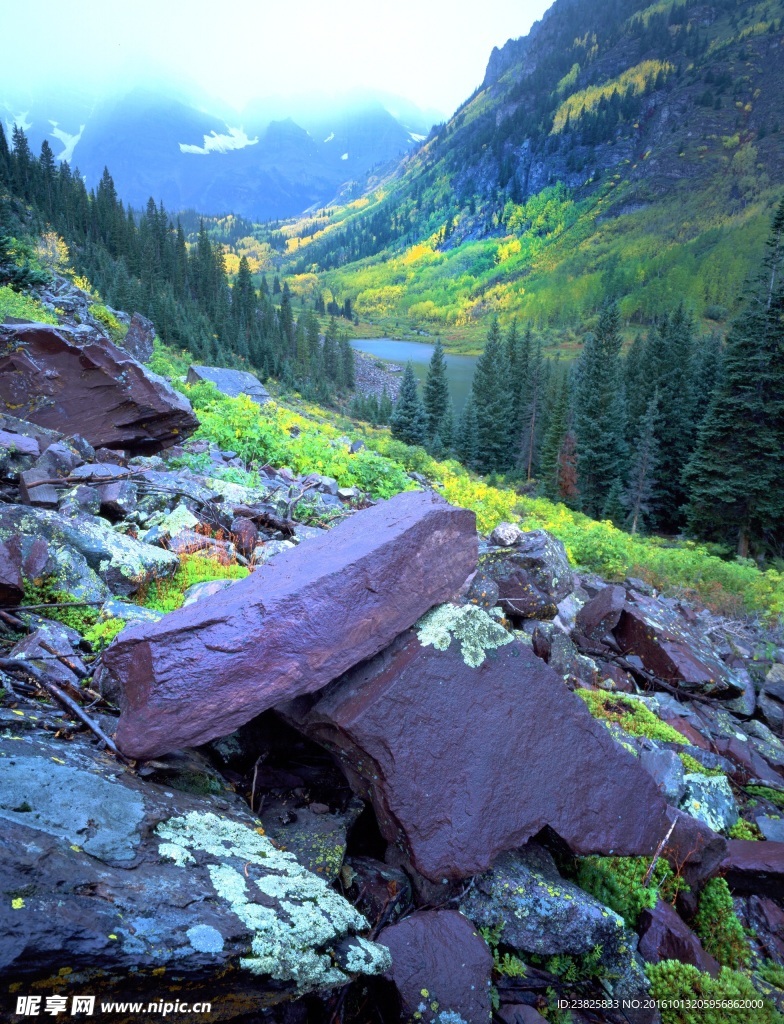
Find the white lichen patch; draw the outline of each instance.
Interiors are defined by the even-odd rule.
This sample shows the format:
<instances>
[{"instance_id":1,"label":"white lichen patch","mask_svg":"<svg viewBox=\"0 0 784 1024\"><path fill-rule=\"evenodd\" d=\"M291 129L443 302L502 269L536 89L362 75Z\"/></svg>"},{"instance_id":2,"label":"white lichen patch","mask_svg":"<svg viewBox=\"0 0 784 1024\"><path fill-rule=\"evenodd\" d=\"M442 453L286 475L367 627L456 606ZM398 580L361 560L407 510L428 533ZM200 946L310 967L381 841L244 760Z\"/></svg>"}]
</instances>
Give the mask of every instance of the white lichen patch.
<instances>
[{"instance_id":1,"label":"white lichen patch","mask_svg":"<svg viewBox=\"0 0 784 1024\"><path fill-rule=\"evenodd\" d=\"M245 825L208 813L191 812L158 824L156 831L166 846L173 846L189 854L198 851L215 859L207 867L212 884L218 897L228 903L232 911L252 933L251 955L240 959L240 966L257 975L267 975L279 981L293 981L300 993L346 983L351 978L323 951L343 938L368 927L366 919L322 880L302 867L291 854L277 849L269 839ZM350 973L377 974L388 966L385 948L366 941L367 956Z\"/></svg>"},{"instance_id":2,"label":"white lichen patch","mask_svg":"<svg viewBox=\"0 0 784 1024\"><path fill-rule=\"evenodd\" d=\"M194 857L183 847L173 843L161 843L158 847L159 854L162 858L171 860L179 866L184 866L189 863L195 863Z\"/></svg>"},{"instance_id":3,"label":"white lichen patch","mask_svg":"<svg viewBox=\"0 0 784 1024\"><path fill-rule=\"evenodd\" d=\"M444 604L433 609L417 622L417 635L422 646L432 646L439 651L448 649L453 638L460 642L462 658L467 666L477 668L484 662L488 650L497 648L512 642L514 636L504 628L498 620L501 614L496 608L490 613L474 605L459 606Z\"/></svg>"},{"instance_id":4,"label":"white lichen patch","mask_svg":"<svg viewBox=\"0 0 784 1024\"><path fill-rule=\"evenodd\" d=\"M375 974L382 973L390 969L392 964L392 958L388 948L360 937L357 937L351 947L347 952L344 961L346 970L353 974Z\"/></svg>"},{"instance_id":5,"label":"white lichen patch","mask_svg":"<svg viewBox=\"0 0 784 1024\"><path fill-rule=\"evenodd\" d=\"M192 947L199 952L216 953L222 952L224 945L224 939L220 932L215 928L209 925L202 924L190 928L185 932Z\"/></svg>"}]
</instances>

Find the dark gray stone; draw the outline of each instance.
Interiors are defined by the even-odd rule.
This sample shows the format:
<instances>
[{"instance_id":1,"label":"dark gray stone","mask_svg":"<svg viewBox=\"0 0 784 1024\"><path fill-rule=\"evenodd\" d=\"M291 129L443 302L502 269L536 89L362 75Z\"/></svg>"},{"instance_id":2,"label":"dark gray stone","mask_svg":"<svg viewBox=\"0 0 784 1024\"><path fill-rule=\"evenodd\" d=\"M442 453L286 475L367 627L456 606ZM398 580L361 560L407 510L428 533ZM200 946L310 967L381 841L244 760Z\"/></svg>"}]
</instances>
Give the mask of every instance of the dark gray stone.
<instances>
[{"instance_id":1,"label":"dark gray stone","mask_svg":"<svg viewBox=\"0 0 784 1024\"><path fill-rule=\"evenodd\" d=\"M259 405L263 405L271 399L269 393L256 376L250 372L192 364L188 371L187 382L192 384L204 381L213 383L220 392L230 397L237 397L242 394L246 395Z\"/></svg>"}]
</instances>

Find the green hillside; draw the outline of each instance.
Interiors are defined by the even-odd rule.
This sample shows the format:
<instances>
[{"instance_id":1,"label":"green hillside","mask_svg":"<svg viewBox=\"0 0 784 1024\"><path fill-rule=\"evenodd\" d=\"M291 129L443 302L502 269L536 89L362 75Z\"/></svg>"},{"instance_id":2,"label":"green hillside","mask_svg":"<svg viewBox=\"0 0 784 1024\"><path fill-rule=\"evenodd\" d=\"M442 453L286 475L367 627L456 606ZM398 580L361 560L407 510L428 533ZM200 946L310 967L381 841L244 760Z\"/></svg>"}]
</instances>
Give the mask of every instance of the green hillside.
<instances>
[{"instance_id":1,"label":"green hillside","mask_svg":"<svg viewBox=\"0 0 784 1024\"><path fill-rule=\"evenodd\" d=\"M351 304L358 316L393 330L403 322L442 334L456 346L474 347L486 330L488 316L497 312L504 323L517 315L543 332L553 328L561 341L607 298L617 301L627 327L649 323L682 300L708 329L720 329L735 310L784 181L784 134L780 120L780 83L784 75L783 8L782 0L658 3L647 7L638 0L618 0L597 10L594 4L558 0L529 36L493 53L484 85L391 178L348 206L332 207L282 229L288 237L284 266L294 291L311 298L319 289Z\"/></svg>"}]
</instances>

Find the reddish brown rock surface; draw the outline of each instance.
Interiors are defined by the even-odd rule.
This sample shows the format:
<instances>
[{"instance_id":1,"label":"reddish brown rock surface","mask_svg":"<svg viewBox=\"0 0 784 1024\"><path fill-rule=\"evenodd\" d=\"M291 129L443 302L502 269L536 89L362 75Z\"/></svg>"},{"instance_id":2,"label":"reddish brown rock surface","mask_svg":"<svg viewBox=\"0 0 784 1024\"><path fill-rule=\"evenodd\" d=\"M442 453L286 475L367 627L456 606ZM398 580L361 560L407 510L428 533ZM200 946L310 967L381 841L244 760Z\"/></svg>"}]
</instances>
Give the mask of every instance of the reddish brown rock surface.
<instances>
[{"instance_id":1,"label":"reddish brown rock surface","mask_svg":"<svg viewBox=\"0 0 784 1024\"><path fill-rule=\"evenodd\" d=\"M500 852L518 847L549 825L578 853L651 854L667 830L666 807L653 780L632 755L624 751L555 673L517 640L490 652L479 668L471 668L464 660L457 639L445 651L423 646L411 630L373 661L350 672L308 710L303 700L285 708L285 714L338 755L357 793L372 800L382 835L403 850L419 873L434 882L465 877L487 870Z\"/></svg>"},{"instance_id":2,"label":"reddish brown rock surface","mask_svg":"<svg viewBox=\"0 0 784 1024\"><path fill-rule=\"evenodd\" d=\"M784 890L784 843L768 841L730 840L727 845L727 855L721 865L721 872L726 878L728 884L733 892L765 895L780 899Z\"/></svg>"},{"instance_id":3,"label":"reddish brown rock surface","mask_svg":"<svg viewBox=\"0 0 784 1024\"><path fill-rule=\"evenodd\" d=\"M392 956L392 966L385 976L395 984L401 1001L401 1020L415 1019L432 1023L449 1014L457 1015L467 1024L479 1024L490 1020L490 989L493 960L489 948L468 919L455 910L439 910L415 913L401 922L382 930L377 941L388 948Z\"/></svg>"},{"instance_id":4,"label":"reddish brown rock surface","mask_svg":"<svg viewBox=\"0 0 784 1024\"><path fill-rule=\"evenodd\" d=\"M616 627L622 613L626 599L626 593L623 587L615 585L606 587L601 590L581 608L576 617L576 627L587 638L601 641L605 635Z\"/></svg>"},{"instance_id":5,"label":"reddish brown rock surface","mask_svg":"<svg viewBox=\"0 0 784 1024\"><path fill-rule=\"evenodd\" d=\"M638 951L645 960L651 963L657 963L663 960L676 960L693 965L701 971L706 971L714 977L718 975L720 967L717 961L704 950L699 939L683 921L670 904L660 900L653 909L643 911L640 917L638 929L640 936Z\"/></svg>"},{"instance_id":6,"label":"reddish brown rock surface","mask_svg":"<svg viewBox=\"0 0 784 1024\"><path fill-rule=\"evenodd\" d=\"M151 373L107 340L78 344L64 331L43 324L0 327L0 407L11 408L21 416L37 425L83 436L95 447L120 448L136 453L152 453L174 444L193 432L198 424L188 401L172 389L164 379Z\"/></svg>"},{"instance_id":7,"label":"reddish brown rock surface","mask_svg":"<svg viewBox=\"0 0 784 1024\"><path fill-rule=\"evenodd\" d=\"M119 747L132 758L147 758L227 734L266 709L295 696L320 689L354 665L376 654L434 605L454 596L476 565L477 547L474 514L451 506L432 494L411 491L357 514L324 535L283 554L223 592L166 616L161 622L141 624L127 630L103 655L103 666L123 708L116 736Z\"/></svg>"},{"instance_id":8,"label":"reddish brown rock surface","mask_svg":"<svg viewBox=\"0 0 784 1024\"><path fill-rule=\"evenodd\" d=\"M677 615L655 600L633 592L633 600L627 601L613 633L624 654L638 656L647 672L686 691L697 691L714 696L732 698L744 693L744 685L705 643L688 631Z\"/></svg>"}]
</instances>

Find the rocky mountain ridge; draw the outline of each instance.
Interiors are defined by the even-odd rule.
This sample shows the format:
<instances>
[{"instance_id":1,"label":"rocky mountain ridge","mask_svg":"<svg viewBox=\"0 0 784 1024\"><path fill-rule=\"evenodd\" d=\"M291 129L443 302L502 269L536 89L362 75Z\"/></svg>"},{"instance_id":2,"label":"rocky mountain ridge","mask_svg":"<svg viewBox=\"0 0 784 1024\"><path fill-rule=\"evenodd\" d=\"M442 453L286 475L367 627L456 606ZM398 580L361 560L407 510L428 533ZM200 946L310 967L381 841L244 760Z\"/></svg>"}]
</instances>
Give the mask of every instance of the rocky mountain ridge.
<instances>
[{"instance_id":1,"label":"rocky mountain ridge","mask_svg":"<svg viewBox=\"0 0 784 1024\"><path fill-rule=\"evenodd\" d=\"M233 214L260 221L297 215L311 206L329 203L343 189L361 191L370 171L394 163L426 136L432 124L409 104L397 118L381 100L338 98L307 115L303 110L278 104L275 109L262 104L238 114L221 111L216 103L199 104L166 90L137 88L123 95L99 101L77 96L71 102L55 96L17 97L8 83L3 114L10 140L16 123L24 129L37 152L44 140L51 146L55 160L65 160L85 176L88 187L96 187L108 164L124 204L142 210L150 197L171 211L194 209L205 215Z\"/></svg>"},{"instance_id":2,"label":"rocky mountain ridge","mask_svg":"<svg viewBox=\"0 0 784 1024\"><path fill-rule=\"evenodd\" d=\"M784 649L769 628L727 620L631 579L612 584L570 566L563 545L548 534L501 523L486 537L476 537L472 513L449 506L427 487L378 503L317 473L295 475L287 467L259 466L257 484L231 482L236 455L203 438L187 439L197 423L181 395L168 391L93 325L81 332L76 321L58 326L15 324L0 326L0 389L6 409L24 381L26 406L3 413L0 541L3 705L0 711L4 874L0 966L10 1013L28 987L67 998L90 991L111 999L210 998L215 1021L369 1020L488 1021L554 1020L556 997L604 1000L600 1010L572 1009L573 1022L681 1020L639 1000L673 998L687 982L768 1000L758 1019L773 1022L784 995L771 980L784 962L784 843L779 812L784 800ZM109 365L114 389L93 387L88 402L64 404L52 388ZM152 607L169 582L185 604L179 612ZM187 566L211 567L190 587ZM151 392L158 415L140 416ZM178 416L177 436L160 416ZM738 939L735 919L754 930ZM735 945L715 941L730 929Z\"/></svg>"}]
</instances>

